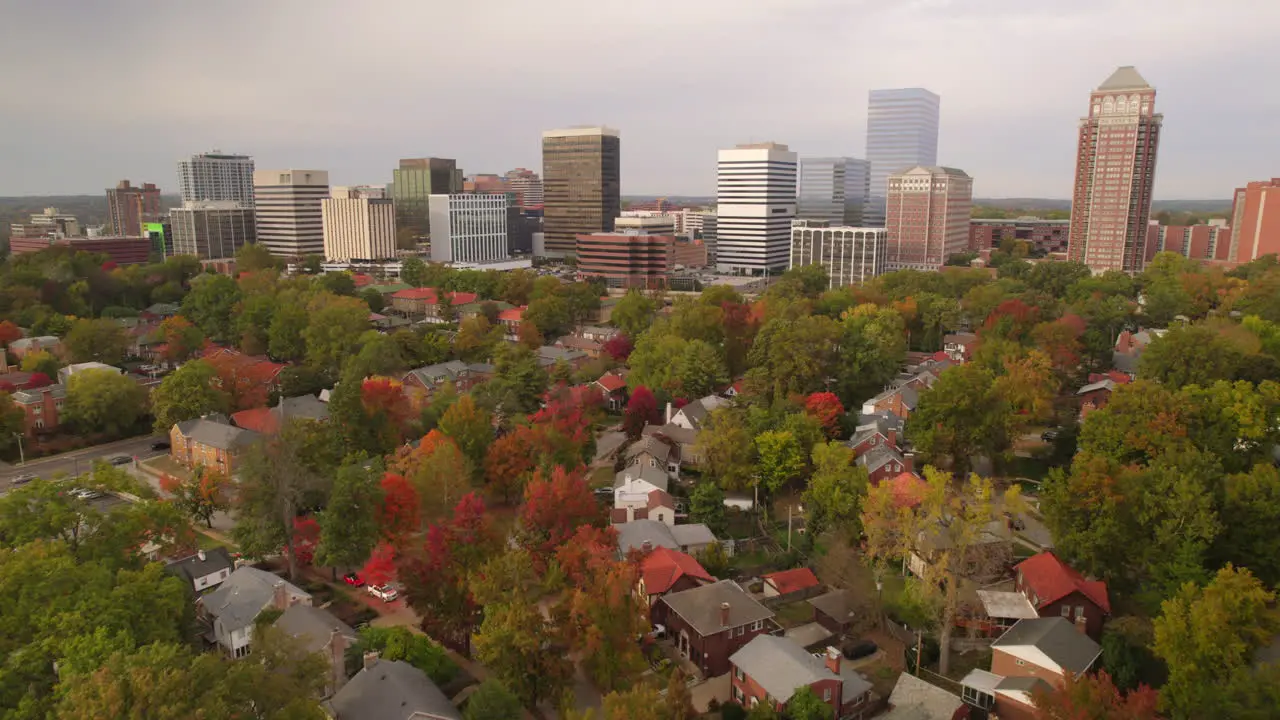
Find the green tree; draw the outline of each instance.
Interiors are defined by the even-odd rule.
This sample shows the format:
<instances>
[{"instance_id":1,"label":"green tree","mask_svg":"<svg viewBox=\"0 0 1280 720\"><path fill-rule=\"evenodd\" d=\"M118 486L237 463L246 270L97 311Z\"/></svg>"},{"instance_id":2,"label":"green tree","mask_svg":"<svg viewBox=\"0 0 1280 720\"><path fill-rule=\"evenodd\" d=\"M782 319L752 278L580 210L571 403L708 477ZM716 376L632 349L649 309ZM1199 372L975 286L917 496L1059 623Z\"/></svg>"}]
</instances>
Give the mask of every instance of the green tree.
<instances>
[{"instance_id":1,"label":"green tree","mask_svg":"<svg viewBox=\"0 0 1280 720\"><path fill-rule=\"evenodd\" d=\"M327 272L316 277L315 281L317 286L323 291L340 296L352 296L356 294L355 282L351 275L345 272Z\"/></svg>"},{"instance_id":2,"label":"green tree","mask_svg":"<svg viewBox=\"0 0 1280 720\"><path fill-rule=\"evenodd\" d=\"M378 514L384 498L377 465L366 468L364 462L356 460L339 467L326 508L319 514L320 540L316 555L316 563L337 569L358 567L367 560L381 534Z\"/></svg>"},{"instance_id":3,"label":"green tree","mask_svg":"<svg viewBox=\"0 0 1280 720\"><path fill-rule=\"evenodd\" d=\"M271 255L270 251L263 245L253 244L246 244L236 251L236 271L249 273L272 269L280 270L282 264L278 259Z\"/></svg>"},{"instance_id":4,"label":"green tree","mask_svg":"<svg viewBox=\"0 0 1280 720\"><path fill-rule=\"evenodd\" d=\"M803 449L792 433L785 431L767 431L756 436L755 445L758 457L757 470L760 482L766 492L774 494L791 482L798 479L805 469L805 457Z\"/></svg>"},{"instance_id":5,"label":"green tree","mask_svg":"<svg viewBox=\"0 0 1280 720\"><path fill-rule=\"evenodd\" d=\"M6 451L14 447L17 443L17 436L24 431L26 415L24 410L14 402L11 393L0 391L0 451Z\"/></svg>"},{"instance_id":6,"label":"green tree","mask_svg":"<svg viewBox=\"0 0 1280 720\"><path fill-rule=\"evenodd\" d=\"M306 344L306 357L308 365L336 373L346 358L355 353L363 333L369 329L368 308L364 303L354 298L322 294L312 300L308 308L310 318L302 336Z\"/></svg>"},{"instance_id":7,"label":"green tree","mask_svg":"<svg viewBox=\"0 0 1280 720\"><path fill-rule=\"evenodd\" d=\"M370 329L359 338L359 352L353 357L347 360L344 370L362 378L376 376L399 377L411 366L404 356L403 346L393 337Z\"/></svg>"},{"instance_id":8,"label":"green tree","mask_svg":"<svg viewBox=\"0 0 1280 720\"><path fill-rule=\"evenodd\" d=\"M876 394L895 376L905 359L906 345L906 329L901 315L893 308L877 308L872 305L861 305L849 312L841 322L839 361L836 372L838 393L842 402L851 407Z\"/></svg>"},{"instance_id":9,"label":"green tree","mask_svg":"<svg viewBox=\"0 0 1280 720\"><path fill-rule=\"evenodd\" d=\"M1152 341L1142 354L1139 363L1139 376L1157 381L1176 389L1193 384L1208 385L1218 380L1232 380L1236 378L1244 359L1243 354L1237 347L1208 328L1200 326L1172 327L1165 335Z\"/></svg>"},{"instance_id":10,"label":"green tree","mask_svg":"<svg viewBox=\"0 0 1280 720\"><path fill-rule=\"evenodd\" d=\"M611 322L625 333L628 337L637 338L648 329L652 322L657 309L657 303L652 299L638 290L632 290L619 300L610 316Z\"/></svg>"},{"instance_id":11,"label":"green tree","mask_svg":"<svg viewBox=\"0 0 1280 720\"><path fill-rule=\"evenodd\" d=\"M480 684L467 701L463 714L464 720L506 720L522 716L521 700L509 690L500 681L490 678Z\"/></svg>"},{"instance_id":12,"label":"green tree","mask_svg":"<svg viewBox=\"0 0 1280 720\"><path fill-rule=\"evenodd\" d=\"M128 376L106 369L87 369L76 373L69 378L67 385L66 421L83 432L104 432L115 436L133 428L144 413L147 399L146 391Z\"/></svg>"},{"instance_id":13,"label":"green tree","mask_svg":"<svg viewBox=\"0 0 1280 720\"><path fill-rule=\"evenodd\" d=\"M861 534L860 516L870 481L866 469L853 463L853 451L844 444L836 441L814 445L812 453L814 472L803 495L802 501L807 509L806 531L815 537L829 528L851 539Z\"/></svg>"},{"instance_id":14,"label":"green tree","mask_svg":"<svg viewBox=\"0 0 1280 720\"><path fill-rule=\"evenodd\" d=\"M826 389L827 380L834 374L838 358L837 347L841 327L833 320L825 316L806 315L793 320L781 318L771 320L761 328L748 355L748 361L752 369L746 374L750 386L766 390L776 401L792 394L807 394Z\"/></svg>"},{"instance_id":15,"label":"green tree","mask_svg":"<svg viewBox=\"0 0 1280 720\"><path fill-rule=\"evenodd\" d=\"M425 263L421 260L417 258L409 258L402 262L400 277L403 282L414 287L424 287L427 281L427 268Z\"/></svg>"},{"instance_id":16,"label":"green tree","mask_svg":"<svg viewBox=\"0 0 1280 720\"><path fill-rule=\"evenodd\" d=\"M61 364L55 356L46 350L39 350L25 354L21 362L21 369L26 372L39 373L51 378L56 378Z\"/></svg>"},{"instance_id":17,"label":"green tree","mask_svg":"<svg viewBox=\"0 0 1280 720\"><path fill-rule=\"evenodd\" d=\"M191 290L182 301L182 314L193 322L210 338L218 342L229 342L235 340L234 331L234 310L240 299L240 291L235 281L226 275L210 274L201 276L192 282Z\"/></svg>"},{"instance_id":18,"label":"green tree","mask_svg":"<svg viewBox=\"0 0 1280 720\"><path fill-rule=\"evenodd\" d=\"M790 720L834 720L834 710L831 704L822 700L810 686L804 686L795 691L786 704L786 717Z\"/></svg>"},{"instance_id":19,"label":"green tree","mask_svg":"<svg viewBox=\"0 0 1280 720\"><path fill-rule=\"evenodd\" d=\"M486 605L483 620L474 638L474 655L528 707L534 707L544 700L559 696L571 680L573 668L564 651L564 643L556 626L544 618L536 605L518 601Z\"/></svg>"},{"instance_id":20,"label":"green tree","mask_svg":"<svg viewBox=\"0 0 1280 720\"><path fill-rule=\"evenodd\" d=\"M303 334L308 328L310 319L305 298L294 291L279 294L276 301L277 305L268 330L268 352L274 358L287 361L298 361L305 357L308 348Z\"/></svg>"},{"instance_id":21,"label":"green tree","mask_svg":"<svg viewBox=\"0 0 1280 720\"><path fill-rule=\"evenodd\" d=\"M376 289L372 288L365 288L359 292L359 297L366 302L371 312L376 313L382 312L386 305L386 300L382 293Z\"/></svg>"},{"instance_id":22,"label":"green tree","mask_svg":"<svg viewBox=\"0 0 1280 720\"><path fill-rule=\"evenodd\" d=\"M476 402L490 409L500 419L519 413L528 413L536 410L547 387L547 373L542 369L534 352L518 345L504 345L496 353L494 378L475 389Z\"/></svg>"},{"instance_id":23,"label":"green tree","mask_svg":"<svg viewBox=\"0 0 1280 720\"><path fill-rule=\"evenodd\" d=\"M478 407L470 395L462 395L456 402L452 404L440 419L439 428L446 435L452 438L469 462L472 468L478 471L482 466L485 454L494 437L492 418L488 412Z\"/></svg>"},{"instance_id":24,"label":"green tree","mask_svg":"<svg viewBox=\"0 0 1280 720\"><path fill-rule=\"evenodd\" d=\"M196 468L188 480L168 475L163 476L160 481L162 489L171 496L171 502L186 515L204 522L208 528L212 528L212 517L215 513L227 511L230 507L231 482L229 477L215 468L201 466Z\"/></svg>"},{"instance_id":25,"label":"green tree","mask_svg":"<svg viewBox=\"0 0 1280 720\"><path fill-rule=\"evenodd\" d=\"M660 389L671 393L679 390L680 379L677 373L680 359L684 357L688 341L665 330L662 326L657 325L640 336L633 351L628 359L629 372L627 378L628 385L633 389L643 386L652 389Z\"/></svg>"},{"instance_id":26,"label":"green tree","mask_svg":"<svg viewBox=\"0 0 1280 720\"><path fill-rule=\"evenodd\" d=\"M724 501L724 494L719 485L714 482L701 482L694 487L690 494L690 521L705 524L717 537L723 536L727 529L727 525Z\"/></svg>"},{"instance_id":27,"label":"green tree","mask_svg":"<svg viewBox=\"0 0 1280 720\"><path fill-rule=\"evenodd\" d=\"M979 455L992 457L1008 448L1010 440L1008 431L1011 415L1009 404L994 391L994 377L977 363L969 363L948 369L931 387L920 394L918 405L908 418L906 432L919 452L932 464L948 459L955 473L962 474L968 470L972 458Z\"/></svg>"},{"instance_id":28,"label":"green tree","mask_svg":"<svg viewBox=\"0 0 1280 720\"><path fill-rule=\"evenodd\" d=\"M216 385L217 372L211 365L201 360L186 362L174 372L164 378L152 392L151 405L155 420L154 427L157 432L167 433L174 424L215 412L226 413L230 406L229 396Z\"/></svg>"},{"instance_id":29,"label":"green tree","mask_svg":"<svg viewBox=\"0 0 1280 720\"><path fill-rule=\"evenodd\" d=\"M523 320L531 323L536 327L548 338L555 338L572 327L573 319L572 310L567 298L559 294L554 294L531 301L523 314Z\"/></svg>"},{"instance_id":30,"label":"green tree","mask_svg":"<svg viewBox=\"0 0 1280 720\"><path fill-rule=\"evenodd\" d=\"M1280 583L1280 538L1270 529L1280 527L1280 471L1270 464L1258 464L1249 472L1232 475L1225 478L1222 517L1231 519L1224 523L1211 555L1224 563L1233 561L1248 567L1267 587L1273 587Z\"/></svg>"},{"instance_id":31,"label":"green tree","mask_svg":"<svg viewBox=\"0 0 1280 720\"><path fill-rule=\"evenodd\" d=\"M704 397L714 393L728 384L729 378L720 354L713 346L702 340L692 340L686 344L683 352L677 360L675 374L680 388L684 396L691 399Z\"/></svg>"},{"instance_id":32,"label":"green tree","mask_svg":"<svg viewBox=\"0 0 1280 720\"><path fill-rule=\"evenodd\" d=\"M697 441L697 453L703 473L727 490L743 490L752 486L754 475L755 445L742 413L734 408L717 408L708 415Z\"/></svg>"},{"instance_id":33,"label":"green tree","mask_svg":"<svg viewBox=\"0 0 1280 720\"><path fill-rule=\"evenodd\" d=\"M110 365L117 365L121 363L128 349L129 341L122 326L113 320L105 318L101 319L79 319L72 323L71 329L64 339L65 346L73 362L86 362L95 361Z\"/></svg>"},{"instance_id":34,"label":"green tree","mask_svg":"<svg viewBox=\"0 0 1280 720\"><path fill-rule=\"evenodd\" d=\"M490 325L489 321L482 315L477 315L463 320L454 341L454 349L461 359L472 362L486 361L492 357L502 341L503 335L502 328Z\"/></svg>"}]
</instances>

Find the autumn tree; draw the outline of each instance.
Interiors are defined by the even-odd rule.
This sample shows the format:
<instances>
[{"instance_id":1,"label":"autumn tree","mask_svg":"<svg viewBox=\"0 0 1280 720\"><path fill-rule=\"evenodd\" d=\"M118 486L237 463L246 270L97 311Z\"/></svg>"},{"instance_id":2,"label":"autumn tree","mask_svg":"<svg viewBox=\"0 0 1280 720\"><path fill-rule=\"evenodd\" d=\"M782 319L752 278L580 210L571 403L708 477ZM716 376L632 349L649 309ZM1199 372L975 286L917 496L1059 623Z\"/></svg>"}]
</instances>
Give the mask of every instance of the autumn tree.
<instances>
[{"instance_id":1,"label":"autumn tree","mask_svg":"<svg viewBox=\"0 0 1280 720\"><path fill-rule=\"evenodd\" d=\"M208 528L212 528L212 516L218 512L226 512L230 507L230 492L232 488L230 478L224 473L215 468L198 466L186 480L166 474L161 477L160 482L161 489L171 497L173 503L186 514L205 523Z\"/></svg>"},{"instance_id":2,"label":"autumn tree","mask_svg":"<svg viewBox=\"0 0 1280 720\"><path fill-rule=\"evenodd\" d=\"M471 470L465 457L455 442L438 430L433 430L422 438L416 448L400 449L391 468L404 475L413 487L419 499L421 516L425 520L431 520L439 517L457 504L461 498L470 491Z\"/></svg>"},{"instance_id":3,"label":"autumn tree","mask_svg":"<svg viewBox=\"0 0 1280 720\"><path fill-rule=\"evenodd\" d=\"M638 579L638 565L624 561L613 563L592 573L585 581L573 588L567 601L568 630L571 647L580 654L584 671L596 686L603 690L616 690L626 686L646 664L635 639L649 631L648 613L642 598L633 591Z\"/></svg>"},{"instance_id":4,"label":"autumn tree","mask_svg":"<svg viewBox=\"0 0 1280 720\"><path fill-rule=\"evenodd\" d=\"M526 426L522 426L494 441L487 449L483 463L483 467L487 490L493 495L501 497L503 502L510 503L513 497L522 496L524 488L536 467L536 458L534 452L534 430Z\"/></svg>"},{"instance_id":5,"label":"autumn tree","mask_svg":"<svg viewBox=\"0 0 1280 720\"><path fill-rule=\"evenodd\" d=\"M357 352L360 338L369 328L369 311L367 305L357 298L320 293L311 299L307 306L308 320L301 336L305 342L307 363L314 367L336 373L342 365L344 360Z\"/></svg>"},{"instance_id":6,"label":"autumn tree","mask_svg":"<svg viewBox=\"0 0 1280 720\"><path fill-rule=\"evenodd\" d=\"M522 710L521 700L497 679L489 678L480 683L467 701L463 714L464 720L505 720L521 716Z\"/></svg>"},{"instance_id":7,"label":"autumn tree","mask_svg":"<svg viewBox=\"0 0 1280 720\"><path fill-rule=\"evenodd\" d=\"M854 455L852 450L842 443L833 441L814 446L812 453L814 472L802 497L808 515L806 519L806 531L816 537L829 528L846 537L857 537L861 532L860 517L870 481L865 468L854 464Z\"/></svg>"},{"instance_id":8,"label":"autumn tree","mask_svg":"<svg viewBox=\"0 0 1280 720\"><path fill-rule=\"evenodd\" d=\"M204 334L194 325L181 315L174 315L164 320L161 324L159 330L165 346L163 356L165 360L176 363L180 363L186 361L198 352L205 342Z\"/></svg>"},{"instance_id":9,"label":"autumn tree","mask_svg":"<svg viewBox=\"0 0 1280 720\"><path fill-rule=\"evenodd\" d=\"M360 407L363 412L364 430L373 442L373 449L388 452L402 442L412 416L412 409L401 382L387 377L369 377L360 383ZM365 449L353 443L351 449Z\"/></svg>"},{"instance_id":10,"label":"autumn tree","mask_svg":"<svg viewBox=\"0 0 1280 720\"><path fill-rule=\"evenodd\" d=\"M766 431L756 436L754 443L758 457L757 470L760 484L767 493L773 494L778 492L792 481L799 479L805 468L805 452L793 433L786 431Z\"/></svg>"},{"instance_id":11,"label":"autumn tree","mask_svg":"<svg viewBox=\"0 0 1280 720\"><path fill-rule=\"evenodd\" d=\"M338 470L327 505L319 514L320 536L316 560L319 564L333 568L356 568L367 559L384 531L380 526L386 501L377 466L365 467L363 463L356 461L345 464Z\"/></svg>"},{"instance_id":12,"label":"autumn tree","mask_svg":"<svg viewBox=\"0 0 1280 720\"><path fill-rule=\"evenodd\" d=\"M484 461L486 451L493 440L494 435L492 418L488 412L478 407L470 395L462 395L457 402L453 403L441 418L439 428L444 434L452 438L474 469L481 470Z\"/></svg>"},{"instance_id":13,"label":"autumn tree","mask_svg":"<svg viewBox=\"0 0 1280 720\"><path fill-rule=\"evenodd\" d=\"M700 339L695 339L686 343L682 353L675 361L675 376L681 392L687 398L700 398L712 394L729 383L729 377L723 361L718 350L710 344Z\"/></svg>"},{"instance_id":14,"label":"autumn tree","mask_svg":"<svg viewBox=\"0 0 1280 720\"><path fill-rule=\"evenodd\" d=\"M482 315L476 315L465 319L460 323L458 332L454 341L454 349L462 360L473 362L487 361L493 357L496 348L501 342L503 338L503 332L501 326L494 326Z\"/></svg>"},{"instance_id":15,"label":"autumn tree","mask_svg":"<svg viewBox=\"0 0 1280 720\"><path fill-rule=\"evenodd\" d=\"M834 393L824 392L810 394L805 400L805 412L816 419L822 426L828 437L833 438L838 437L842 431L841 425L845 411L838 397Z\"/></svg>"},{"instance_id":16,"label":"autumn tree","mask_svg":"<svg viewBox=\"0 0 1280 720\"><path fill-rule=\"evenodd\" d=\"M623 414L623 429L632 441L639 440L646 425L659 422L659 412L654 394L646 387L642 385L633 389Z\"/></svg>"},{"instance_id":17,"label":"autumn tree","mask_svg":"<svg viewBox=\"0 0 1280 720\"><path fill-rule=\"evenodd\" d=\"M376 523L380 537L394 544L402 544L411 534L420 530L420 502L415 489L403 475L386 471L379 482L381 501L377 508Z\"/></svg>"},{"instance_id":18,"label":"autumn tree","mask_svg":"<svg viewBox=\"0 0 1280 720\"><path fill-rule=\"evenodd\" d=\"M628 337L637 338L650 326L657 309L656 301L637 290L631 290L615 305L610 317L612 323L619 328Z\"/></svg>"},{"instance_id":19,"label":"autumn tree","mask_svg":"<svg viewBox=\"0 0 1280 720\"><path fill-rule=\"evenodd\" d=\"M1107 672L1103 670L1095 673L1078 676L1069 673L1064 679L1064 686L1047 691L1042 688L1033 693L1032 701L1044 720L1075 720L1082 718L1101 720L1158 720L1159 694L1144 684L1133 691L1125 693L1118 689Z\"/></svg>"},{"instance_id":20,"label":"autumn tree","mask_svg":"<svg viewBox=\"0 0 1280 720\"><path fill-rule=\"evenodd\" d=\"M63 341L72 362L99 362L110 365L117 365L121 363L128 349L129 342L122 326L114 320L104 318L100 319L79 319L72 323L71 329Z\"/></svg>"},{"instance_id":21,"label":"autumn tree","mask_svg":"<svg viewBox=\"0 0 1280 720\"><path fill-rule=\"evenodd\" d=\"M201 360L185 362L181 367L164 378L151 394L151 405L155 421L155 431L167 433L174 424L212 413L226 413L230 407L229 399L216 382L217 375L213 366Z\"/></svg>"},{"instance_id":22,"label":"autumn tree","mask_svg":"<svg viewBox=\"0 0 1280 720\"><path fill-rule=\"evenodd\" d=\"M616 361L623 362L627 360L634 348L634 345L629 336L624 333L618 333L608 340L603 345L603 351Z\"/></svg>"},{"instance_id":23,"label":"autumn tree","mask_svg":"<svg viewBox=\"0 0 1280 720\"><path fill-rule=\"evenodd\" d=\"M259 373L257 368L248 365L243 358L232 353L207 354L202 360L215 370L217 387L226 395L231 409L235 411L261 407L267 404L269 393L268 384Z\"/></svg>"},{"instance_id":24,"label":"autumn tree","mask_svg":"<svg viewBox=\"0 0 1280 720\"><path fill-rule=\"evenodd\" d=\"M904 361L907 348L907 331L902 315L894 308L882 308L866 303L847 311L840 322L839 359L836 370L838 397L851 407L876 394L895 376Z\"/></svg>"},{"instance_id":25,"label":"autumn tree","mask_svg":"<svg viewBox=\"0 0 1280 720\"><path fill-rule=\"evenodd\" d=\"M53 354L46 350L38 350L24 354L20 366L22 371L43 374L49 377L55 377L62 364Z\"/></svg>"},{"instance_id":26,"label":"autumn tree","mask_svg":"<svg viewBox=\"0 0 1280 720\"><path fill-rule=\"evenodd\" d=\"M539 470L525 488L524 503L520 510L520 541L540 564L553 556L556 548L573 536L579 526L599 524L602 520L600 508L588 487L584 470L567 471L558 465L548 474Z\"/></svg>"},{"instance_id":27,"label":"autumn tree","mask_svg":"<svg viewBox=\"0 0 1280 720\"><path fill-rule=\"evenodd\" d=\"M1005 450L1009 443L1008 428L1011 413L1008 402L994 391L994 377L977 363L968 363L946 370L929 390L921 392L917 407L908 418L906 432L919 452L931 463L949 461L954 472L959 475L967 471L973 457L981 455L993 456Z\"/></svg>"},{"instance_id":28,"label":"autumn tree","mask_svg":"<svg viewBox=\"0 0 1280 720\"><path fill-rule=\"evenodd\" d=\"M13 342L23 337L22 330L16 324L9 320L0 321L0 348L6 348Z\"/></svg>"}]
</instances>

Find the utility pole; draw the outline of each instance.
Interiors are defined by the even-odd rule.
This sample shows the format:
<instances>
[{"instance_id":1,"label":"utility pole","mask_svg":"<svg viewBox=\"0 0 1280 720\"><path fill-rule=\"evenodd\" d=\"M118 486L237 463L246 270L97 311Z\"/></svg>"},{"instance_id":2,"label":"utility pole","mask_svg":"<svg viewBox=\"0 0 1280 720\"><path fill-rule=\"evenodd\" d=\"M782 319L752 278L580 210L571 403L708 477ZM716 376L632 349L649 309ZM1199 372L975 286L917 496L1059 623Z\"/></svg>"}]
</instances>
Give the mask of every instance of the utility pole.
<instances>
[{"instance_id":1,"label":"utility pole","mask_svg":"<svg viewBox=\"0 0 1280 720\"><path fill-rule=\"evenodd\" d=\"M788 543L787 548L788 554L791 550L792 526L792 514L793 506L788 503L788 533L787 537Z\"/></svg>"},{"instance_id":2,"label":"utility pole","mask_svg":"<svg viewBox=\"0 0 1280 720\"><path fill-rule=\"evenodd\" d=\"M920 676L921 666L922 635L922 633L918 628L917 633L916 656L915 674L918 678Z\"/></svg>"}]
</instances>

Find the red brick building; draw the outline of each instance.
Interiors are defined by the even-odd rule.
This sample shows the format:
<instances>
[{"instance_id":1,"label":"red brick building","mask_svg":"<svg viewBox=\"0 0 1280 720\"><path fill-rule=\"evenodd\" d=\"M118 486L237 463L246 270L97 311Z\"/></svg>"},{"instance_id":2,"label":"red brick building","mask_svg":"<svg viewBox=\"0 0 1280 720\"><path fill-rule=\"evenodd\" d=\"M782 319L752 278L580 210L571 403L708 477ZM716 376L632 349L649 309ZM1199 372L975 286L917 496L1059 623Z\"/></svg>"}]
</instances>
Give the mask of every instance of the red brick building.
<instances>
[{"instance_id":1,"label":"red brick building","mask_svg":"<svg viewBox=\"0 0 1280 720\"><path fill-rule=\"evenodd\" d=\"M1041 618L1060 617L1080 626L1085 633L1095 639L1100 638L1105 619L1111 613L1106 582L1088 580L1061 560L1050 550L1031 557L1015 566L1015 590L1023 594L1036 610Z\"/></svg>"},{"instance_id":2,"label":"red brick building","mask_svg":"<svg viewBox=\"0 0 1280 720\"><path fill-rule=\"evenodd\" d=\"M674 248L676 240L673 235L660 235L629 231L577 235L576 255L579 273L583 279L602 278L608 286L620 288L662 288L674 266Z\"/></svg>"},{"instance_id":3,"label":"red brick building","mask_svg":"<svg viewBox=\"0 0 1280 720\"><path fill-rule=\"evenodd\" d=\"M991 712L1003 720L1035 720L1041 716L1033 707L1033 696L1038 692L1049 692L1064 685L1067 676L1078 677L1094 666L1101 654L1101 647L1071 623L1059 617L1020 620L992 644L992 657L990 671L975 669L961 680L962 696L967 704Z\"/></svg>"},{"instance_id":4,"label":"red brick building","mask_svg":"<svg viewBox=\"0 0 1280 720\"><path fill-rule=\"evenodd\" d=\"M1020 217L1015 219L974 219L970 221L969 232L969 250L978 251L998 249L1005 240L1026 241L1037 254L1067 253L1070 224L1070 220L1046 220L1035 217Z\"/></svg>"},{"instance_id":5,"label":"red brick building","mask_svg":"<svg viewBox=\"0 0 1280 720\"><path fill-rule=\"evenodd\" d=\"M797 691L808 686L820 700L831 706L835 719L859 718L871 698L872 684L864 676L843 666L841 652L829 647L819 660L790 638L762 635L755 638L731 657L731 699L748 708L764 704L781 713Z\"/></svg>"},{"instance_id":6,"label":"red brick building","mask_svg":"<svg viewBox=\"0 0 1280 720\"><path fill-rule=\"evenodd\" d=\"M1220 221L1216 224L1205 224L1190 226L1161 225L1153 221L1148 226L1145 258L1148 262L1159 252L1166 251L1176 253L1195 260L1228 260L1231 245L1232 229Z\"/></svg>"},{"instance_id":7,"label":"red brick building","mask_svg":"<svg viewBox=\"0 0 1280 720\"><path fill-rule=\"evenodd\" d=\"M961 170L946 167L920 166L889 176L885 224L888 235L887 269L891 271L902 269L939 270L951 255L965 252L969 244L970 213L972 204L972 178Z\"/></svg>"},{"instance_id":8,"label":"red brick building","mask_svg":"<svg viewBox=\"0 0 1280 720\"><path fill-rule=\"evenodd\" d=\"M678 653L696 666L705 677L722 675L730 670L730 657L757 636L774 632L778 627L774 621L774 613L751 597L731 579L714 583L664 596L653 608L654 621L665 624Z\"/></svg>"},{"instance_id":9,"label":"red brick building","mask_svg":"<svg viewBox=\"0 0 1280 720\"><path fill-rule=\"evenodd\" d=\"M24 413L24 435L29 436L55 432L60 424L60 417L66 396L66 387L62 385L50 385L44 387L17 391L12 394L12 400Z\"/></svg>"},{"instance_id":10,"label":"red brick building","mask_svg":"<svg viewBox=\"0 0 1280 720\"><path fill-rule=\"evenodd\" d=\"M121 236L141 236L143 232L143 223L160 215L160 190L153 183L145 183L140 187L132 186L128 179L119 181L116 188L106 190L109 216L109 224L114 234Z\"/></svg>"},{"instance_id":11,"label":"red brick building","mask_svg":"<svg viewBox=\"0 0 1280 720\"><path fill-rule=\"evenodd\" d=\"M1232 236L1226 259L1238 263L1245 263L1264 255L1280 253L1280 178L1273 178L1268 181L1249 182L1244 188L1237 188L1234 193L1231 220Z\"/></svg>"},{"instance_id":12,"label":"red brick building","mask_svg":"<svg viewBox=\"0 0 1280 720\"><path fill-rule=\"evenodd\" d=\"M10 237L10 249L12 254L21 254L40 251L55 246L67 247L76 252L94 253L106 255L108 260L119 265L147 263L151 251L151 239L143 237L101 236L92 238L84 237L56 238L44 237Z\"/></svg>"}]
</instances>

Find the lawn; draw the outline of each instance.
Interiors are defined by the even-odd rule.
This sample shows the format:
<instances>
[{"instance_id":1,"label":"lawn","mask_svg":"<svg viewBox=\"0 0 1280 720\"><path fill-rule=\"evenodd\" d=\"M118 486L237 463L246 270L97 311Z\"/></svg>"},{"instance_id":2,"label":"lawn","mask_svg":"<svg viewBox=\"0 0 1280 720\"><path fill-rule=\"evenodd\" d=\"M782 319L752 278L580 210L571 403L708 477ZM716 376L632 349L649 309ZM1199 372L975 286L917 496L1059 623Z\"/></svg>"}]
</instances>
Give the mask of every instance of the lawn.
<instances>
[{"instance_id":1,"label":"lawn","mask_svg":"<svg viewBox=\"0 0 1280 720\"><path fill-rule=\"evenodd\" d=\"M784 604L775 608L775 620L784 628L790 628L805 624L813 621L813 607L804 601Z\"/></svg>"},{"instance_id":2,"label":"lawn","mask_svg":"<svg viewBox=\"0 0 1280 720\"><path fill-rule=\"evenodd\" d=\"M224 547L230 552L237 552L237 547L206 534L196 527L196 534L197 546L201 549L207 550L219 547Z\"/></svg>"},{"instance_id":3,"label":"lawn","mask_svg":"<svg viewBox=\"0 0 1280 720\"><path fill-rule=\"evenodd\" d=\"M595 488L612 487L614 480L615 473L612 465L599 467L594 469L591 474L588 481L591 488Z\"/></svg>"},{"instance_id":4,"label":"lawn","mask_svg":"<svg viewBox=\"0 0 1280 720\"><path fill-rule=\"evenodd\" d=\"M163 455L156 458L139 463L154 473L162 475L167 474L178 478L182 480L190 480L191 476L189 470L176 462L168 455Z\"/></svg>"}]
</instances>

